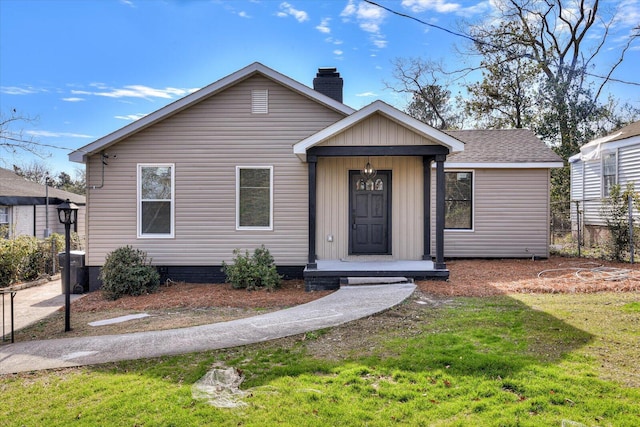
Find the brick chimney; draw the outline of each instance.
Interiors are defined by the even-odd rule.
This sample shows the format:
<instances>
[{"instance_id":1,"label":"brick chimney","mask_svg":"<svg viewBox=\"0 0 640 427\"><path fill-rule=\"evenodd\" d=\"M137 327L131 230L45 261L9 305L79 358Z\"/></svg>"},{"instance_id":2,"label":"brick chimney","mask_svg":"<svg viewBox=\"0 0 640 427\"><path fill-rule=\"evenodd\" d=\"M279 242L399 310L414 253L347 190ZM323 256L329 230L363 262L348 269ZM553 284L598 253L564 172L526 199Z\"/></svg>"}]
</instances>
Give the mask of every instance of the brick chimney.
<instances>
[{"instance_id":1,"label":"brick chimney","mask_svg":"<svg viewBox=\"0 0 640 427\"><path fill-rule=\"evenodd\" d=\"M341 103L343 102L343 80L335 67L329 67L325 68L319 68L316 77L313 81L314 90L315 90Z\"/></svg>"}]
</instances>

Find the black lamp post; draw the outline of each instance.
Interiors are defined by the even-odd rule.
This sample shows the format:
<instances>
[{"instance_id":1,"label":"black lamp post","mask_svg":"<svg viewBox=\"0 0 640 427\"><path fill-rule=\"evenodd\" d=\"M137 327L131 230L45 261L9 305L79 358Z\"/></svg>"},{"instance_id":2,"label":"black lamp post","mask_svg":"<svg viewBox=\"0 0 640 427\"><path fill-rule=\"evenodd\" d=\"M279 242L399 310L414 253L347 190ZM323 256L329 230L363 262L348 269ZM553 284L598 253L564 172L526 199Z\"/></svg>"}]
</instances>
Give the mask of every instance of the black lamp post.
<instances>
[{"instance_id":1,"label":"black lamp post","mask_svg":"<svg viewBox=\"0 0 640 427\"><path fill-rule=\"evenodd\" d=\"M63 275L65 288L65 332L71 330L70 325L70 267L71 263L70 250L70 225L76 223L78 207L68 199L57 207L59 220L65 227L65 264L64 268L65 274Z\"/></svg>"}]
</instances>

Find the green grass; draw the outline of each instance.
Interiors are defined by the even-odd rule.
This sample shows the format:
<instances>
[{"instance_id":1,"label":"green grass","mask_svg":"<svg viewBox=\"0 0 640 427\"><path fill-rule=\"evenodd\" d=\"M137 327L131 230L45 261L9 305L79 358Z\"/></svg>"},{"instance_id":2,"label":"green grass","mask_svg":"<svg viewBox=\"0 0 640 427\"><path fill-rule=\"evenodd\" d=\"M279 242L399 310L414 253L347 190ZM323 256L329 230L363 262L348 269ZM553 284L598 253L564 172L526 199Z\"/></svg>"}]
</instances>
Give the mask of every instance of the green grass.
<instances>
[{"instance_id":1,"label":"green grass","mask_svg":"<svg viewBox=\"0 0 640 427\"><path fill-rule=\"evenodd\" d=\"M639 294L606 294L586 295L528 295L488 298L456 298L450 305L422 310L418 323L421 333L410 336L390 329L368 337L366 350L350 352L354 357L329 359L314 356L311 344L332 344L332 330L324 330L287 340L220 351L4 377L0 381L0 424L10 426L91 426L95 425L150 426L260 426L279 425L302 426L483 425L508 426L568 425L631 426L640 425L640 379L637 372L640 338ZM244 371L245 406L233 409L218 409L191 397L191 386L215 363L221 363Z\"/></svg>"}]
</instances>

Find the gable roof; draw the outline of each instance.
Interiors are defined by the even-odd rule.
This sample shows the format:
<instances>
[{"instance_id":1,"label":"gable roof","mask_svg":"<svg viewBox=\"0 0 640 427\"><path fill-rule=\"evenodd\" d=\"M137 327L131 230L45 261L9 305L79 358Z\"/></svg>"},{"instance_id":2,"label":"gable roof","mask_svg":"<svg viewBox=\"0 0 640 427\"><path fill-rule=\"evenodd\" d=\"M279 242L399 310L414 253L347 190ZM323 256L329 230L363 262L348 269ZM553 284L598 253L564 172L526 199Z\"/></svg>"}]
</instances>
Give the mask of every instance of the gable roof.
<instances>
[{"instance_id":1,"label":"gable roof","mask_svg":"<svg viewBox=\"0 0 640 427\"><path fill-rule=\"evenodd\" d=\"M228 88L254 75L259 74L276 82L337 112L347 115L352 114L355 110L350 107L312 89L258 62L254 62L246 67L227 76L150 114L69 154L70 161L85 163L88 156L95 154L124 139L195 104Z\"/></svg>"},{"instance_id":2,"label":"gable roof","mask_svg":"<svg viewBox=\"0 0 640 427\"><path fill-rule=\"evenodd\" d=\"M403 126L424 137L448 148L451 152L455 152L464 150L464 144L454 137L432 127L379 100L370 104L341 120L299 142L294 145L294 152L301 160L306 161L307 150L361 122L375 114L380 114L389 119Z\"/></svg>"},{"instance_id":3,"label":"gable roof","mask_svg":"<svg viewBox=\"0 0 640 427\"><path fill-rule=\"evenodd\" d=\"M28 180L16 174L11 170L0 168L0 205L10 206L21 205L42 205L46 204L46 196L47 191L45 186ZM73 202L80 205L85 205L85 196L49 187L48 191L49 203L54 204L59 204L68 199Z\"/></svg>"},{"instance_id":4,"label":"gable roof","mask_svg":"<svg viewBox=\"0 0 640 427\"><path fill-rule=\"evenodd\" d=\"M562 158L554 152L529 129L492 129L490 130L454 130L445 132L464 142L465 146L464 151L447 156L446 167L498 167L502 168L523 167L563 167Z\"/></svg>"},{"instance_id":5,"label":"gable roof","mask_svg":"<svg viewBox=\"0 0 640 427\"><path fill-rule=\"evenodd\" d=\"M568 162L573 163L582 160L582 161L599 160L602 151L610 150L640 143L640 138L636 138L640 135L640 120L622 128L603 137L595 139L585 144L580 148L580 152L570 157Z\"/></svg>"}]
</instances>

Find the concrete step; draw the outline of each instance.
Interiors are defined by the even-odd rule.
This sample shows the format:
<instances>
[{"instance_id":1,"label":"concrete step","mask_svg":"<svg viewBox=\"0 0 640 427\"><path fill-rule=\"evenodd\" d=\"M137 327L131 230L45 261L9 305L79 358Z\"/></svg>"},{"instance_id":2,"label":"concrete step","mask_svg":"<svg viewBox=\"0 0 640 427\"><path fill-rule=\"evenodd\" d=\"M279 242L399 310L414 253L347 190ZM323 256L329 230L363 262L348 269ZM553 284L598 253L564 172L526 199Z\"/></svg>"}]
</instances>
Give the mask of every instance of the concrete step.
<instances>
[{"instance_id":1,"label":"concrete step","mask_svg":"<svg viewBox=\"0 0 640 427\"><path fill-rule=\"evenodd\" d=\"M373 285L398 284L413 283L413 279L409 279L405 277L341 277L340 280L340 285L343 286Z\"/></svg>"}]
</instances>

